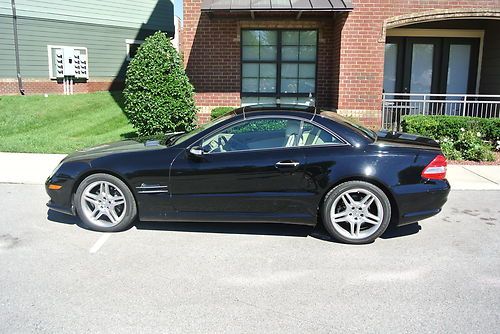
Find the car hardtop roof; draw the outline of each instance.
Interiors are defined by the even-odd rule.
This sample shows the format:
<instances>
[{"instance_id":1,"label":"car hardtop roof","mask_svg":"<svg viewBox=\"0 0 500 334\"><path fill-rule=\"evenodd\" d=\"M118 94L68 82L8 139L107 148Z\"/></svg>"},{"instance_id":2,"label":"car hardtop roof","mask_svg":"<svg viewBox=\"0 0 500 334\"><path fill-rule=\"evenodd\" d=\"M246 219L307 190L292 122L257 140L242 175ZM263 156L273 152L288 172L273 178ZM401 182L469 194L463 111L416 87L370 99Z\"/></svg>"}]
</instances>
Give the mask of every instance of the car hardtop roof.
<instances>
[{"instance_id":1,"label":"car hardtop roof","mask_svg":"<svg viewBox=\"0 0 500 334\"><path fill-rule=\"evenodd\" d=\"M249 113L259 112L274 111L286 111L305 112L313 115L317 113L317 108L314 106L301 105L293 104L259 104L255 105L251 105L238 108L232 112L236 115L242 115L244 116Z\"/></svg>"}]
</instances>

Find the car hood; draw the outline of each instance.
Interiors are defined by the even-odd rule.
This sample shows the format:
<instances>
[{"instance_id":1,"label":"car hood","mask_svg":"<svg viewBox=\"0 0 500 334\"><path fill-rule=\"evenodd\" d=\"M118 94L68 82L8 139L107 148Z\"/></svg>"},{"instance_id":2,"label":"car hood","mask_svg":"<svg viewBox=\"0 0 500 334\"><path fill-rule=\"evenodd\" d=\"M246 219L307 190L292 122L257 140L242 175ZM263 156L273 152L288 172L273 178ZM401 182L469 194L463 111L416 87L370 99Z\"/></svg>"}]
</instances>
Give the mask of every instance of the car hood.
<instances>
[{"instance_id":1,"label":"car hood","mask_svg":"<svg viewBox=\"0 0 500 334\"><path fill-rule=\"evenodd\" d=\"M162 149L167 147L165 144L168 138L169 138L176 134L170 134L160 137L140 137L109 143L107 143L84 149L77 151L67 156L64 160L66 161L85 160L89 160L113 154L133 152L141 151Z\"/></svg>"},{"instance_id":2,"label":"car hood","mask_svg":"<svg viewBox=\"0 0 500 334\"><path fill-rule=\"evenodd\" d=\"M432 139L427 137L411 134L401 132L397 132L379 131L377 134L377 143L386 145L397 146L416 147L428 149L440 149L439 143Z\"/></svg>"}]
</instances>

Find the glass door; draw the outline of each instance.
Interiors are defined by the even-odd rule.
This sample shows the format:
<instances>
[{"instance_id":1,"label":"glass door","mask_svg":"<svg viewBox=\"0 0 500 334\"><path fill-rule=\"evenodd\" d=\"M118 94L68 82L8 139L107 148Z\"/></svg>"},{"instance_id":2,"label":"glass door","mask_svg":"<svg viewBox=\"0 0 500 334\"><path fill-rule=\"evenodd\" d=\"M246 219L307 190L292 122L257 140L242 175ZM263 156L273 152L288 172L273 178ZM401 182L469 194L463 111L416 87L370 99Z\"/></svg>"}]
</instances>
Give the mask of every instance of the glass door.
<instances>
[{"instance_id":1,"label":"glass door","mask_svg":"<svg viewBox=\"0 0 500 334\"><path fill-rule=\"evenodd\" d=\"M424 94L434 93L451 94L474 94L476 84L479 46L479 39L475 38L417 37L388 37L385 48L384 71L384 93L394 92Z\"/></svg>"},{"instance_id":2,"label":"glass door","mask_svg":"<svg viewBox=\"0 0 500 334\"><path fill-rule=\"evenodd\" d=\"M439 61L441 54L441 50L440 39L436 38L408 38L406 44L406 51L404 77L404 92L408 93L425 94L435 93L438 91L439 75Z\"/></svg>"},{"instance_id":3,"label":"glass door","mask_svg":"<svg viewBox=\"0 0 500 334\"><path fill-rule=\"evenodd\" d=\"M399 47L398 43L389 43L389 42L385 44L384 70L384 74L383 89L384 93L393 93L397 92L397 69L398 47Z\"/></svg>"},{"instance_id":4,"label":"glass door","mask_svg":"<svg viewBox=\"0 0 500 334\"><path fill-rule=\"evenodd\" d=\"M442 76L441 91L447 94L474 94L476 85L478 53L478 39L464 39L452 38L444 40L442 67ZM447 96L446 101L457 101L446 103L445 114L450 115L465 115L465 110L463 109L462 96Z\"/></svg>"},{"instance_id":5,"label":"glass door","mask_svg":"<svg viewBox=\"0 0 500 334\"><path fill-rule=\"evenodd\" d=\"M388 37L385 46L384 73L384 93L394 93L394 95L386 95L386 99L392 102L384 104L384 114L387 119L384 123L399 124L402 116L412 114L436 114L461 115L468 114L468 110L463 110L463 97L445 96L431 97L427 94L474 94L476 85L479 45L479 39L475 38L421 37ZM398 95L397 93L410 93L416 95L406 96Z\"/></svg>"},{"instance_id":6,"label":"glass door","mask_svg":"<svg viewBox=\"0 0 500 334\"><path fill-rule=\"evenodd\" d=\"M439 88L439 61L441 54L441 46L439 38L406 38L405 45L405 51L403 75L403 93L418 94L409 97L409 101L401 112L403 115L418 114L429 114L429 105L421 101L430 98L425 94L437 93Z\"/></svg>"}]
</instances>

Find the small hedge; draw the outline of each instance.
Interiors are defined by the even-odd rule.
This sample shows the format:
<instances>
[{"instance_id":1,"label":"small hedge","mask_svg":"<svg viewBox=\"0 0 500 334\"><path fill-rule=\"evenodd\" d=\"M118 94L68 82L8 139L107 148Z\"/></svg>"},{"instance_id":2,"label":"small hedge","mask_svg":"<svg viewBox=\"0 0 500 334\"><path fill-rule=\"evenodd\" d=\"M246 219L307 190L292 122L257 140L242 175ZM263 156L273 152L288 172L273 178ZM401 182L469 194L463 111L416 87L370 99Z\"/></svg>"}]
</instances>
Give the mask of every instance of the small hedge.
<instances>
[{"instance_id":1,"label":"small hedge","mask_svg":"<svg viewBox=\"0 0 500 334\"><path fill-rule=\"evenodd\" d=\"M195 126L196 109L194 99L194 89L186 75L181 57L172 45L165 33L159 31L145 39L127 68L124 94L125 98L125 114L140 136L147 136L176 131L188 131Z\"/></svg>"},{"instance_id":2,"label":"small hedge","mask_svg":"<svg viewBox=\"0 0 500 334\"><path fill-rule=\"evenodd\" d=\"M448 138L454 140L458 140L462 130L472 130L481 133L483 139L493 142L500 139L500 118L485 118L454 116L425 116L419 115L417 116L407 116L403 118L402 125L403 132L414 133L429 137L438 140L444 138Z\"/></svg>"},{"instance_id":3,"label":"small hedge","mask_svg":"<svg viewBox=\"0 0 500 334\"><path fill-rule=\"evenodd\" d=\"M449 160L457 160L490 161L494 160L494 156L492 152L492 144L495 144L500 138L500 119L491 119L470 117L454 116L405 116L402 122L402 131L417 134L429 137L439 141L443 152Z\"/></svg>"},{"instance_id":4,"label":"small hedge","mask_svg":"<svg viewBox=\"0 0 500 334\"><path fill-rule=\"evenodd\" d=\"M211 110L211 120L217 119L218 118L235 109L232 107L222 106L224 107L217 107Z\"/></svg>"}]
</instances>

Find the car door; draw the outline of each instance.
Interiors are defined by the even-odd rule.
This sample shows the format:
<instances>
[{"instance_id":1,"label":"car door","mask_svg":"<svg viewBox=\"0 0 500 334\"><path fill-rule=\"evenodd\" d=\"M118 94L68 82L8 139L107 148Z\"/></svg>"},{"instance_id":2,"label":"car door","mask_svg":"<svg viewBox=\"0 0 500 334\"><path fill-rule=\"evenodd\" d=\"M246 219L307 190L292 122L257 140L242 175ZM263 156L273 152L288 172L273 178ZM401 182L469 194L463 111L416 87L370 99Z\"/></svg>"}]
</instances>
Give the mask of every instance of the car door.
<instances>
[{"instance_id":1,"label":"car door","mask_svg":"<svg viewBox=\"0 0 500 334\"><path fill-rule=\"evenodd\" d=\"M343 139L325 127L318 124L306 121L303 125L300 140L298 145L302 148L305 156L305 162L304 171L308 181L305 189L315 201L316 205L318 203L334 181L343 175L339 174L345 172L338 169L338 164L348 161L353 161L352 156L353 152L350 145Z\"/></svg>"},{"instance_id":2,"label":"car door","mask_svg":"<svg viewBox=\"0 0 500 334\"><path fill-rule=\"evenodd\" d=\"M293 220L304 213L304 208L307 195L304 191L305 183L304 167L305 157L298 145L301 120L284 117L255 117L232 123L198 141L175 159L171 169L171 192L174 205L177 211L194 220L225 220L242 221L268 220Z\"/></svg>"}]
</instances>

